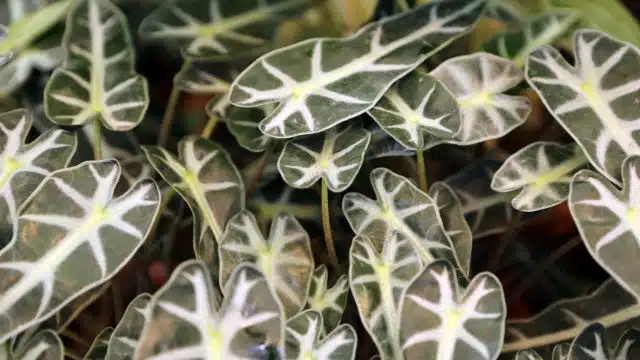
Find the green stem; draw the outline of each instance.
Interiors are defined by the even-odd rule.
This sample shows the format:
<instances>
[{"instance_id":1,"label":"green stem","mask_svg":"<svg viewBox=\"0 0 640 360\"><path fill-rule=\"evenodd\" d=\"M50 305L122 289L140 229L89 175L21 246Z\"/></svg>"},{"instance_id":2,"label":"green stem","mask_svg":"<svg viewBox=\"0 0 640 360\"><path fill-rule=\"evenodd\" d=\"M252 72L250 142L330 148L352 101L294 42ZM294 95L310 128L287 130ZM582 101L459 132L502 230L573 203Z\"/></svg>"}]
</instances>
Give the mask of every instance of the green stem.
<instances>
[{"instance_id":1,"label":"green stem","mask_svg":"<svg viewBox=\"0 0 640 360\"><path fill-rule=\"evenodd\" d=\"M167 106L164 113L159 136L158 145L162 147L165 146L170 134L171 126L175 113L180 96L180 89L176 87L174 83L168 101ZM189 66L191 61L185 60L181 67L183 69Z\"/></svg>"},{"instance_id":2,"label":"green stem","mask_svg":"<svg viewBox=\"0 0 640 360\"><path fill-rule=\"evenodd\" d=\"M323 178L321 181L321 197L322 219L324 236L331 264L338 273L339 270L339 265L333 239L331 228L329 208L328 189L326 181Z\"/></svg>"},{"instance_id":3,"label":"green stem","mask_svg":"<svg viewBox=\"0 0 640 360\"><path fill-rule=\"evenodd\" d=\"M211 115L202 131L201 136L208 139L211 135L215 129L218 122L218 117L214 115Z\"/></svg>"},{"instance_id":4,"label":"green stem","mask_svg":"<svg viewBox=\"0 0 640 360\"><path fill-rule=\"evenodd\" d=\"M94 151L94 156L95 160L103 160L102 145L101 127L102 128L99 118L96 118L93 123L94 139L93 147Z\"/></svg>"},{"instance_id":5,"label":"green stem","mask_svg":"<svg viewBox=\"0 0 640 360\"><path fill-rule=\"evenodd\" d=\"M418 174L419 185L421 190L426 193L428 192L428 186L426 170L425 162L424 157L424 150L418 149L416 153L416 157L417 163L416 165Z\"/></svg>"}]
</instances>

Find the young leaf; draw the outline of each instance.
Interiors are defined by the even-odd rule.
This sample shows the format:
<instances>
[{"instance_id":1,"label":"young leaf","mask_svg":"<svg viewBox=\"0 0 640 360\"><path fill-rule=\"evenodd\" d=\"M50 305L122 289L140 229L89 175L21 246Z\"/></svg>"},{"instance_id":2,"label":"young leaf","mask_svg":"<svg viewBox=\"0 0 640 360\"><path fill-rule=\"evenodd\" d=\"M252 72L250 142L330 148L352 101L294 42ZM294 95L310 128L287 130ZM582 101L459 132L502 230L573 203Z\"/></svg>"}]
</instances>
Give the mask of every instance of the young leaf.
<instances>
[{"instance_id":1,"label":"young leaf","mask_svg":"<svg viewBox=\"0 0 640 360\"><path fill-rule=\"evenodd\" d=\"M558 51L548 46L542 47L532 52L528 58L526 68L527 80L536 91L547 108L559 122L583 149L593 166L610 180L619 185L621 177L620 171L624 158L634 154L640 154L639 135L640 126L639 113L633 105L634 100L640 93L640 50L634 46L594 30L583 29L575 32L573 40L576 59L574 68L567 62ZM589 126L582 126L588 122Z\"/></svg>"},{"instance_id":2,"label":"young leaf","mask_svg":"<svg viewBox=\"0 0 640 360\"><path fill-rule=\"evenodd\" d=\"M230 88L230 83L213 74L215 69L219 64L208 62L199 62L185 61L179 71L174 77L173 82L174 86L184 92L195 94L226 94Z\"/></svg>"},{"instance_id":3,"label":"young leaf","mask_svg":"<svg viewBox=\"0 0 640 360\"><path fill-rule=\"evenodd\" d=\"M538 141L529 145L510 156L496 172L491 183L491 188L495 191L506 193L521 189L520 193L511 200L512 206L517 210L529 212L537 211L552 207L566 200L569 193L569 186L572 176L582 167L588 164L588 160L578 145L574 143L566 145L558 143Z\"/></svg>"},{"instance_id":4,"label":"young leaf","mask_svg":"<svg viewBox=\"0 0 640 360\"><path fill-rule=\"evenodd\" d=\"M304 307L308 293L314 262L308 234L295 218L288 214L278 214L273 220L268 239L264 238L254 216L246 210L242 210L230 219L224 235L219 244L220 274L220 283L223 289L234 269L244 262L253 263L260 269L280 300L287 318L296 314Z\"/></svg>"},{"instance_id":5,"label":"young leaf","mask_svg":"<svg viewBox=\"0 0 640 360\"><path fill-rule=\"evenodd\" d=\"M589 170L583 170L574 175L569 195L569 207L573 218L584 242L592 257L624 287L640 298L640 280L637 275L640 268L635 260L635 256L640 250L640 156L631 156L623 163L622 172L623 188L621 192L601 175Z\"/></svg>"},{"instance_id":6,"label":"young leaf","mask_svg":"<svg viewBox=\"0 0 640 360\"><path fill-rule=\"evenodd\" d=\"M249 108L243 108L231 106L224 119L229 131L235 138L239 145L245 149L252 152L263 152L271 144L274 139L262 133L258 126L259 122L269 113L275 108L271 104L267 104L259 107Z\"/></svg>"},{"instance_id":7,"label":"young leaf","mask_svg":"<svg viewBox=\"0 0 640 360\"><path fill-rule=\"evenodd\" d=\"M237 106L252 107L272 102L280 105L260 123L260 130L271 137L288 138L305 134L318 133L356 116L372 108L390 85L416 67L432 54L469 30L484 11L486 0L455 0L434 2L369 24L352 36L341 39L329 38L311 39L273 51L261 57L243 71L234 81L230 95L231 103Z\"/></svg>"},{"instance_id":8,"label":"young leaf","mask_svg":"<svg viewBox=\"0 0 640 360\"><path fill-rule=\"evenodd\" d=\"M25 203L18 218L17 232L8 246L0 251L0 337L0 343L27 328L43 321L83 293L106 281L130 260L145 239L158 210L160 197L159 189L153 180L147 179L136 184L126 193L118 198L113 198L113 192L120 174L120 165L114 160L88 162L52 173L42 182Z\"/></svg>"},{"instance_id":9,"label":"young leaf","mask_svg":"<svg viewBox=\"0 0 640 360\"><path fill-rule=\"evenodd\" d=\"M24 143L33 122L32 116L24 108L0 114L0 216L0 233L3 239L10 239L14 230L18 209L46 176L53 171L66 167L69 163L76 147L76 136L72 133L62 130L52 129L45 132L32 142L28 144ZM3 240L0 240L0 248L7 243Z\"/></svg>"},{"instance_id":10,"label":"young leaf","mask_svg":"<svg viewBox=\"0 0 640 360\"><path fill-rule=\"evenodd\" d=\"M473 236L464 216L460 202L451 187L443 182L437 182L432 184L429 190L429 195L433 200L437 207L442 221L446 236L448 237L454 249L460 264L462 272L467 276L470 272L470 268L472 245Z\"/></svg>"},{"instance_id":11,"label":"young leaf","mask_svg":"<svg viewBox=\"0 0 640 360\"><path fill-rule=\"evenodd\" d=\"M504 295L500 282L492 273L484 272L476 275L462 293L456 278L456 270L447 260L440 260L429 265L417 276L412 281L404 293L401 304L400 335L404 352L404 359L409 360L429 358L446 359L480 359L495 360L499 355L503 340L506 315L506 307Z\"/></svg>"},{"instance_id":12,"label":"young leaf","mask_svg":"<svg viewBox=\"0 0 640 360\"><path fill-rule=\"evenodd\" d=\"M328 334L336 328L340 322L346 306L349 291L348 278L344 274L339 277L331 288L327 288L328 274L327 268L323 263L314 270L307 300L308 308L321 313L323 320L323 328L322 335Z\"/></svg>"},{"instance_id":13,"label":"young leaf","mask_svg":"<svg viewBox=\"0 0 640 360\"><path fill-rule=\"evenodd\" d=\"M209 262L216 254L211 247L214 243L208 242L207 230L211 232L215 241L220 241L224 232L224 228L229 218L245 206L245 195L242 177L229 155L221 146L208 140L194 136L190 136L183 139L178 145L178 158L166 150L156 146L147 146L141 147L150 163L162 177L188 204L194 216L194 247L197 256ZM217 264L209 263L213 270L217 269ZM209 253L201 252L205 247L209 249Z\"/></svg>"},{"instance_id":14,"label":"young leaf","mask_svg":"<svg viewBox=\"0 0 640 360\"><path fill-rule=\"evenodd\" d=\"M17 348L12 357L8 357L8 359L23 360L64 360L64 349L62 341L54 331L50 330L42 330L37 333L24 344L24 345ZM2 358L1 353L0 358Z\"/></svg>"},{"instance_id":15,"label":"young leaf","mask_svg":"<svg viewBox=\"0 0 640 360\"><path fill-rule=\"evenodd\" d=\"M531 110L531 103L527 97L507 95L502 93L519 84L524 78L523 72L510 61L489 53L480 52L475 54L456 57L446 61L430 72L432 76L444 84L456 98L459 104L462 127L460 132L453 139L445 142L461 145L469 145L491 139L502 137L525 122Z\"/></svg>"},{"instance_id":16,"label":"young leaf","mask_svg":"<svg viewBox=\"0 0 640 360\"><path fill-rule=\"evenodd\" d=\"M506 353L531 348L536 348L565 341L569 341L578 336L588 324L598 322L609 328L627 322L640 316L640 304L636 298L627 291L613 279L609 279L595 291L585 296L561 300L553 304L535 316L527 319L509 320L507 324L504 344L502 351Z\"/></svg>"},{"instance_id":17,"label":"young leaf","mask_svg":"<svg viewBox=\"0 0 640 360\"><path fill-rule=\"evenodd\" d=\"M403 359L402 350L399 336L400 328L399 316L401 296L413 277L422 269L421 260L412 243L399 232L393 231L384 243L382 252L378 251L374 245L368 238L361 236L356 236L351 244L349 262L349 282L351 290L357 305L361 321L375 343L382 360Z\"/></svg>"},{"instance_id":18,"label":"young leaf","mask_svg":"<svg viewBox=\"0 0 640 360\"><path fill-rule=\"evenodd\" d=\"M626 331L619 340L616 348L610 348L606 340L605 333L605 329L600 323L594 323L585 328L573 341L571 344L567 358L569 360L613 360L636 359L640 354L640 331L633 329Z\"/></svg>"},{"instance_id":19,"label":"young leaf","mask_svg":"<svg viewBox=\"0 0 640 360\"><path fill-rule=\"evenodd\" d=\"M113 332L109 340L108 348L104 360L127 360L132 359L140 337L142 333L145 324L148 320L149 316L148 306L152 296L146 293L142 293L132 300Z\"/></svg>"},{"instance_id":20,"label":"young leaf","mask_svg":"<svg viewBox=\"0 0 640 360\"><path fill-rule=\"evenodd\" d=\"M83 359L84 360L103 360L108 350L109 340L113 332L113 328L109 327L103 330L97 335L92 344L90 348L87 352Z\"/></svg>"},{"instance_id":21,"label":"young leaf","mask_svg":"<svg viewBox=\"0 0 640 360\"><path fill-rule=\"evenodd\" d=\"M57 124L79 126L92 121L100 121L107 129L115 131L127 131L133 129L142 119L148 106L149 98L146 79L135 73L134 49L125 16L117 7L108 0L80 0L68 14L63 43L66 55L62 67L56 69L47 83L44 94L44 104L47 117Z\"/></svg>"},{"instance_id":22,"label":"young leaf","mask_svg":"<svg viewBox=\"0 0 640 360\"><path fill-rule=\"evenodd\" d=\"M530 52L541 46L549 45L565 34L579 19L580 15L577 11L566 9L554 9L549 11L524 20L518 26L518 28L505 31L496 35L487 42L483 47L485 51L499 55L512 61L520 68L524 67L526 59Z\"/></svg>"},{"instance_id":23,"label":"young leaf","mask_svg":"<svg viewBox=\"0 0 640 360\"><path fill-rule=\"evenodd\" d=\"M342 205L344 214L355 234L364 236L371 240L377 250L381 250L385 241L393 231L399 232L413 244L423 263L427 264L439 258L453 259L453 263L458 264L455 253L449 239L443 229L436 205L430 197L418 189L411 181L384 168L376 168L370 174L370 180L378 201L370 199L359 193L349 193L344 196Z\"/></svg>"},{"instance_id":24,"label":"young leaf","mask_svg":"<svg viewBox=\"0 0 640 360\"><path fill-rule=\"evenodd\" d=\"M456 99L442 83L430 75L415 71L406 76L384 94L378 103L372 108L368 112L380 127L406 148L417 150L424 150L438 144L444 139L451 139L458 134L462 127L459 107Z\"/></svg>"},{"instance_id":25,"label":"young leaf","mask_svg":"<svg viewBox=\"0 0 640 360\"><path fill-rule=\"evenodd\" d=\"M208 359L231 359L235 360L255 358L255 352L267 344L282 349L284 342L284 324L281 307L275 295L271 290L266 279L257 268L247 264L240 265L232 274L226 288L226 296L218 310L216 305L218 301L206 264L196 260L188 260L177 267L169 280L153 297L150 304L150 319L145 326L134 359L165 360L184 360L197 358Z\"/></svg>"},{"instance_id":26,"label":"young leaf","mask_svg":"<svg viewBox=\"0 0 640 360\"><path fill-rule=\"evenodd\" d=\"M370 134L362 128L349 126L339 131L335 127L328 130L320 136L315 136L300 140L293 140L286 143L277 163L278 169L284 180L291 186L295 188L307 188L313 185L321 178L326 182L329 189L334 192L342 192L350 186L360 169L370 140Z\"/></svg>"},{"instance_id":27,"label":"young leaf","mask_svg":"<svg viewBox=\"0 0 640 360\"><path fill-rule=\"evenodd\" d=\"M515 355L514 360L544 360L536 351L531 349L532 350L526 350L520 351Z\"/></svg>"},{"instance_id":28,"label":"young leaf","mask_svg":"<svg viewBox=\"0 0 640 360\"><path fill-rule=\"evenodd\" d=\"M347 324L343 324L327 335L320 340L323 327L323 318L319 312L312 310L306 310L289 319L286 324L286 351L287 359L298 360L306 360L310 359L319 360L354 360L357 343L357 334L351 325Z\"/></svg>"}]
</instances>

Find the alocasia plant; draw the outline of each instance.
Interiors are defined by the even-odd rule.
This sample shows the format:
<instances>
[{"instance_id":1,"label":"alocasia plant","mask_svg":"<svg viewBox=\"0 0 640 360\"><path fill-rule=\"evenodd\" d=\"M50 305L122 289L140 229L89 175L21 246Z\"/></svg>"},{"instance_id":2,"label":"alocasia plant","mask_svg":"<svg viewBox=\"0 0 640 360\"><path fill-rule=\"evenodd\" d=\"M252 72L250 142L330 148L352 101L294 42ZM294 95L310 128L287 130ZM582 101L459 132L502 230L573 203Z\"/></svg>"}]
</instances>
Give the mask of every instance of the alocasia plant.
<instances>
[{"instance_id":1,"label":"alocasia plant","mask_svg":"<svg viewBox=\"0 0 640 360\"><path fill-rule=\"evenodd\" d=\"M309 290L307 301L308 308L316 311L320 313L323 319L323 330L322 334L327 334L336 328L339 323L345 309L349 292L349 287L347 275L340 276L332 287L328 288L328 272L327 268L324 264L319 266L314 270Z\"/></svg>"},{"instance_id":2,"label":"alocasia plant","mask_svg":"<svg viewBox=\"0 0 640 360\"><path fill-rule=\"evenodd\" d=\"M355 356L357 337L356 333L352 326L348 324L341 325L321 339L319 338L323 328L323 318L319 312L312 310L307 310L300 313L286 322L286 353L288 359L305 360L309 359L324 360L353 360Z\"/></svg>"}]
</instances>

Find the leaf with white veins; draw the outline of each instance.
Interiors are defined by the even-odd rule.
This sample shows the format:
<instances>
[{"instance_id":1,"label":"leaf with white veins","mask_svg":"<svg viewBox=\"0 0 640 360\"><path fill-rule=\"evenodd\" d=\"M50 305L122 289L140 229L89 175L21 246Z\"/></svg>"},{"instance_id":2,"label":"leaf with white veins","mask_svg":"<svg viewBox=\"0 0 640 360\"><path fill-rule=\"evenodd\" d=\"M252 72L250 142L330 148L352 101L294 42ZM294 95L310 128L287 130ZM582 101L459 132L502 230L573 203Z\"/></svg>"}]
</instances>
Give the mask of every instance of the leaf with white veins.
<instances>
[{"instance_id":1,"label":"leaf with white veins","mask_svg":"<svg viewBox=\"0 0 640 360\"><path fill-rule=\"evenodd\" d=\"M517 210L529 212L542 210L556 205L563 202L568 198L571 179L576 172L587 165L588 161L581 149L574 143L565 145L558 143L540 141L531 144L511 155L496 172L493 177L491 184L492 190L500 192L510 192L521 189L520 193L511 200L512 206Z\"/></svg>"},{"instance_id":2,"label":"leaf with white veins","mask_svg":"<svg viewBox=\"0 0 640 360\"><path fill-rule=\"evenodd\" d=\"M55 70L45 88L44 104L47 117L59 125L67 125L80 126L92 121L100 121L107 129L115 131L127 131L133 129L142 119L150 102L146 80L135 72L134 50L125 15L109 0L80 0L68 14L63 43L66 54L62 67Z\"/></svg>"},{"instance_id":3,"label":"leaf with white veins","mask_svg":"<svg viewBox=\"0 0 640 360\"><path fill-rule=\"evenodd\" d=\"M350 186L361 168L370 139L370 134L362 128L348 126L340 131L335 127L328 130L322 134L304 139L287 141L277 163L278 169L284 180L291 186L297 188L307 188L313 185L321 178L326 182L329 189L334 192L342 192Z\"/></svg>"},{"instance_id":4,"label":"leaf with white veins","mask_svg":"<svg viewBox=\"0 0 640 360\"><path fill-rule=\"evenodd\" d=\"M64 349L62 341L54 331L50 330L44 330L37 333L15 351L12 358L16 360L64 360Z\"/></svg>"},{"instance_id":5,"label":"leaf with white veins","mask_svg":"<svg viewBox=\"0 0 640 360\"><path fill-rule=\"evenodd\" d=\"M327 288L328 276L328 269L323 263L314 270L309 291L307 302L309 309L316 310L322 315L323 321L323 330L322 335L327 334L334 330L340 322L347 302L349 292L348 277L344 274L339 277L331 288Z\"/></svg>"},{"instance_id":6,"label":"leaf with white veins","mask_svg":"<svg viewBox=\"0 0 640 360\"><path fill-rule=\"evenodd\" d=\"M612 349L607 342L605 334L606 330L600 323L594 323L585 328L573 341L570 346L567 360L630 360L637 359L640 354L640 332L636 329L630 329L621 336L616 347Z\"/></svg>"},{"instance_id":7,"label":"leaf with white veins","mask_svg":"<svg viewBox=\"0 0 640 360\"><path fill-rule=\"evenodd\" d=\"M281 350L284 343L284 324L281 307L275 295L271 290L266 279L259 270L251 265L243 264L234 271L227 285L226 294L219 309L217 307L218 299L206 265L198 260L188 260L177 267L168 281L153 297L150 304L150 319L145 326L134 359L157 360L219 359L230 360L246 360L256 358L253 352L260 349L265 345L271 345Z\"/></svg>"},{"instance_id":8,"label":"leaf with white veins","mask_svg":"<svg viewBox=\"0 0 640 360\"><path fill-rule=\"evenodd\" d=\"M260 129L269 136L283 138L320 132L363 113L373 107L390 85L415 68L427 58L458 37L469 31L484 11L486 0L450 0L430 3L367 25L351 36L343 39L329 38L311 39L270 52L258 59L238 76L232 85L230 100L236 106L252 107L272 102L278 104L277 108L260 123Z\"/></svg>"},{"instance_id":9,"label":"leaf with white veins","mask_svg":"<svg viewBox=\"0 0 640 360\"><path fill-rule=\"evenodd\" d=\"M173 83L176 88L184 92L195 94L224 94L228 92L230 88L230 83L229 83L213 73L220 64L208 62L195 62L187 61L182 64L180 71L174 76Z\"/></svg>"},{"instance_id":10,"label":"leaf with white veins","mask_svg":"<svg viewBox=\"0 0 640 360\"><path fill-rule=\"evenodd\" d=\"M113 332L113 328L109 327L104 329L97 335L83 359L84 360L103 360L108 349L109 344L109 340Z\"/></svg>"},{"instance_id":11,"label":"leaf with white veins","mask_svg":"<svg viewBox=\"0 0 640 360\"><path fill-rule=\"evenodd\" d=\"M403 295L401 307L400 334L405 360L440 359L464 360L473 359L495 360L499 355L503 340L506 315L506 307L504 295L500 281L493 274L486 272L477 274L465 288L463 292L456 278L456 270L447 260L440 260L429 265L417 276L412 281Z\"/></svg>"},{"instance_id":12,"label":"leaf with white veins","mask_svg":"<svg viewBox=\"0 0 640 360\"><path fill-rule=\"evenodd\" d=\"M245 149L252 152L262 152L275 140L260 131L258 125L261 119L274 109L271 103L259 107L249 108L243 108L231 106L225 115L224 121L229 131L235 138L239 145Z\"/></svg>"},{"instance_id":13,"label":"leaf with white veins","mask_svg":"<svg viewBox=\"0 0 640 360\"><path fill-rule=\"evenodd\" d=\"M304 307L308 293L312 274L314 267L314 261L308 234L295 218L288 214L278 214L273 219L270 232L267 239L263 236L253 214L246 210L242 210L230 219L227 225L225 233L219 243L220 283L223 289L231 274L237 266L246 262L255 264L262 272L270 285L280 300L287 318L296 314Z\"/></svg>"},{"instance_id":14,"label":"leaf with white veins","mask_svg":"<svg viewBox=\"0 0 640 360\"><path fill-rule=\"evenodd\" d=\"M357 334L351 325L347 324L341 325L326 336L321 338L323 326L323 319L320 313L314 310L306 310L289 319L286 323L286 358L292 360L354 360L357 343Z\"/></svg>"},{"instance_id":15,"label":"leaf with white veins","mask_svg":"<svg viewBox=\"0 0 640 360\"><path fill-rule=\"evenodd\" d=\"M515 355L514 360L545 360L534 350L522 350L524 351L520 351Z\"/></svg>"},{"instance_id":16,"label":"leaf with white veins","mask_svg":"<svg viewBox=\"0 0 640 360\"><path fill-rule=\"evenodd\" d=\"M400 308L401 296L410 283L413 277L418 274L422 267L420 258L411 242L404 236L398 232L394 231L388 237L381 252L375 248L373 243L365 237L357 236L352 241L349 258L349 284L358 309L361 321L375 343L382 360L403 359L400 337Z\"/></svg>"},{"instance_id":17,"label":"leaf with white veins","mask_svg":"<svg viewBox=\"0 0 640 360\"><path fill-rule=\"evenodd\" d=\"M146 293L142 293L134 298L128 306L110 338L105 360L127 360L132 359L140 337L142 333L145 324L149 317L149 310L148 306L152 296Z\"/></svg>"},{"instance_id":18,"label":"leaf with white veins","mask_svg":"<svg viewBox=\"0 0 640 360\"><path fill-rule=\"evenodd\" d=\"M620 184L622 163L626 157L640 153L640 113L635 105L635 100L640 94L640 50L630 43L622 42L598 31L584 29L574 32L573 43L576 58L575 67L570 65L557 50L548 46L538 48L529 55L526 68L527 80L536 91L547 108L555 118L583 149L593 166L611 181Z\"/></svg>"},{"instance_id":19,"label":"leaf with white veins","mask_svg":"<svg viewBox=\"0 0 640 360\"><path fill-rule=\"evenodd\" d=\"M81 294L105 282L129 261L144 241L159 208L160 191L152 179L141 180L120 197L113 199L113 192L120 174L120 165L114 160L84 162L77 166L57 171L48 176L32 194L22 207L18 219L17 232L9 245L0 251L0 330L0 343L27 328L45 320Z\"/></svg>"},{"instance_id":20,"label":"leaf with white veins","mask_svg":"<svg viewBox=\"0 0 640 360\"><path fill-rule=\"evenodd\" d=\"M462 127L460 132L453 139L445 142L460 145L469 145L491 139L500 138L524 123L531 111L531 103L529 99L523 96L507 95L503 93L517 85L524 79L523 71L510 61L489 53L480 52L469 55L459 56L445 61L429 73L444 84L456 98L459 104Z\"/></svg>"}]
</instances>

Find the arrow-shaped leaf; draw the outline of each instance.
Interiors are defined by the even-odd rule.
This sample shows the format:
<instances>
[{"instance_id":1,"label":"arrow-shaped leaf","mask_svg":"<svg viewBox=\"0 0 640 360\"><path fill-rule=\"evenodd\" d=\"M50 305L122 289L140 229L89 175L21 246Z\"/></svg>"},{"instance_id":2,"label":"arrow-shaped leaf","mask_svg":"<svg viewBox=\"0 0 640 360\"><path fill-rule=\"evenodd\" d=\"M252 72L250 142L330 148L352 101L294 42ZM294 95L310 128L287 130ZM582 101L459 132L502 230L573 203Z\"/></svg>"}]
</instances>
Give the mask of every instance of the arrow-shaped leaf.
<instances>
[{"instance_id":1,"label":"arrow-shaped leaf","mask_svg":"<svg viewBox=\"0 0 640 360\"><path fill-rule=\"evenodd\" d=\"M430 75L415 71L404 77L393 87L387 91L377 104L372 108L368 112L383 130L408 149L424 150L441 143L443 139L451 139L461 131L461 118L457 100L442 83Z\"/></svg>"},{"instance_id":2,"label":"arrow-shaped leaf","mask_svg":"<svg viewBox=\"0 0 640 360\"><path fill-rule=\"evenodd\" d=\"M423 263L427 264L439 258L451 259L453 263L458 264L457 258L449 239L444 232L436 205L430 197L415 186L411 181L384 168L376 168L370 174L370 180L378 201L370 199L360 193L349 193L344 196L342 205L344 214L355 234L364 236L371 240L377 250L382 249L384 243L393 231L399 232L411 242L422 259Z\"/></svg>"},{"instance_id":3,"label":"arrow-shaped leaf","mask_svg":"<svg viewBox=\"0 0 640 360\"><path fill-rule=\"evenodd\" d=\"M575 67L571 66L558 51L548 46L542 47L532 52L528 58L526 68L527 80L536 91L550 112L583 149L593 166L610 180L618 184L621 179L621 166L625 158L631 155L640 154L639 135L640 125L640 112L632 105L640 93L640 50L629 43L620 41L598 31L585 29L574 32L573 42L576 59ZM583 126L586 122L590 126Z\"/></svg>"},{"instance_id":4,"label":"arrow-shaped leaf","mask_svg":"<svg viewBox=\"0 0 640 360\"><path fill-rule=\"evenodd\" d=\"M402 293L408 287L411 280L422 268L420 257L409 240L399 232L393 231L385 242L381 253L367 237L357 236L353 239L350 250L349 267L349 282L351 290L357 305L361 321L372 338L383 360L403 359L400 337L400 305Z\"/></svg>"},{"instance_id":5,"label":"arrow-shaped leaf","mask_svg":"<svg viewBox=\"0 0 640 360\"><path fill-rule=\"evenodd\" d=\"M640 249L640 156L632 156L623 163L622 173L623 187L621 192L601 175L589 170L583 170L574 175L569 195L569 208L583 240L592 257L622 285L640 298L640 282L637 276L640 267L635 259L635 255Z\"/></svg>"},{"instance_id":6,"label":"arrow-shaped leaf","mask_svg":"<svg viewBox=\"0 0 640 360\"><path fill-rule=\"evenodd\" d=\"M150 319L145 326L134 359L163 360L211 359L239 360L255 358L257 352L267 344L282 349L284 342L284 324L281 307L266 279L259 270L250 265L245 264L237 268L230 277L226 290L227 295L218 310L216 292L205 263L195 260L189 260L178 266L167 283L154 296L150 304Z\"/></svg>"},{"instance_id":7,"label":"arrow-shaped leaf","mask_svg":"<svg viewBox=\"0 0 640 360\"><path fill-rule=\"evenodd\" d=\"M321 135L299 140L293 140L286 143L277 163L278 169L284 180L294 188L307 188L313 185L321 178L326 182L329 189L334 192L342 192L350 186L362 166L364 158L370 139L370 135L365 129L349 126L340 131L336 128L329 129Z\"/></svg>"},{"instance_id":8,"label":"arrow-shaped leaf","mask_svg":"<svg viewBox=\"0 0 640 360\"><path fill-rule=\"evenodd\" d=\"M351 325L347 324L343 324L321 339L321 334L323 330L323 319L321 314L314 310L306 310L289 319L286 324L286 350L287 359L296 360L306 360L310 359L319 360L353 360L355 357L355 352L357 344L357 334Z\"/></svg>"},{"instance_id":9,"label":"arrow-shaped leaf","mask_svg":"<svg viewBox=\"0 0 640 360\"><path fill-rule=\"evenodd\" d=\"M447 260L441 260L428 265L410 284L404 294L401 306L401 314L400 335L404 352L404 359L409 360L429 358L446 359L496 359L500 353L503 340L506 315L506 307L503 290L499 281L492 273L484 272L476 275L462 292L456 278L456 270Z\"/></svg>"},{"instance_id":10,"label":"arrow-shaped leaf","mask_svg":"<svg viewBox=\"0 0 640 360\"><path fill-rule=\"evenodd\" d=\"M282 303L284 312L287 318L296 314L304 307L308 293L312 274L314 267L314 262L308 234L295 218L288 214L279 214L274 217L269 235L266 240L262 234L254 216L246 210L242 210L230 219L224 235L219 244L220 274L220 283L223 288L234 269L244 262L253 263L260 269Z\"/></svg>"},{"instance_id":11,"label":"arrow-shaped leaf","mask_svg":"<svg viewBox=\"0 0 640 360\"><path fill-rule=\"evenodd\" d=\"M269 136L283 138L321 132L372 108L391 84L409 72L438 50L469 30L483 13L486 0L456 0L432 2L403 13L387 17L364 27L354 35L343 39L329 38L311 39L270 52L258 59L241 73L232 85L230 97L232 103L237 106L252 107L272 102L280 105L260 123L260 129Z\"/></svg>"},{"instance_id":12,"label":"arrow-shaped leaf","mask_svg":"<svg viewBox=\"0 0 640 360\"><path fill-rule=\"evenodd\" d=\"M134 298L128 306L118 324L115 328L109 340L108 348L104 360L127 360L132 359L140 337L142 333L145 324L149 317L149 310L148 306L151 299L151 295L144 293Z\"/></svg>"},{"instance_id":13,"label":"arrow-shaped leaf","mask_svg":"<svg viewBox=\"0 0 640 360\"><path fill-rule=\"evenodd\" d=\"M123 13L108 0L84 0L78 1L68 15L63 44L66 54L62 67L56 69L46 86L44 104L47 117L57 124L80 126L92 121L100 121L107 129L117 131L127 131L133 129L142 119L148 106L149 98L146 79L135 73L134 50L126 19Z\"/></svg>"},{"instance_id":14,"label":"arrow-shaped leaf","mask_svg":"<svg viewBox=\"0 0 640 360\"><path fill-rule=\"evenodd\" d=\"M340 322L345 309L349 292L348 278L344 274L339 277L331 288L327 288L328 276L328 269L323 263L314 270L307 300L308 308L321 313L323 320L323 330L322 335L327 334L334 330Z\"/></svg>"},{"instance_id":15,"label":"arrow-shaped leaf","mask_svg":"<svg viewBox=\"0 0 640 360\"><path fill-rule=\"evenodd\" d=\"M522 124L528 117L531 110L531 104L528 98L520 96L507 95L503 93L517 85L524 79L523 71L510 61L489 53L480 52L475 54L461 56L450 59L441 64L429 74L444 84L456 98L459 104L462 126L460 133L454 139L446 142L462 145L468 145L503 136Z\"/></svg>"},{"instance_id":16,"label":"arrow-shaped leaf","mask_svg":"<svg viewBox=\"0 0 640 360\"><path fill-rule=\"evenodd\" d=\"M41 330L28 340L13 353L13 357L9 357L8 359L22 360L63 360L65 355L63 344L58 335L53 330Z\"/></svg>"},{"instance_id":17,"label":"arrow-shaped leaf","mask_svg":"<svg viewBox=\"0 0 640 360\"><path fill-rule=\"evenodd\" d=\"M55 172L45 179L25 203L18 218L17 233L9 245L0 252L0 330L0 343L25 329L46 319L81 294L106 281L128 262L144 241L158 210L160 194L157 186L150 178L139 182L120 198L111 198L120 174L120 165L114 160L86 162L74 167Z\"/></svg>"},{"instance_id":18,"label":"arrow-shaped leaf","mask_svg":"<svg viewBox=\"0 0 640 360\"><path fill-rule=\"evenodd\" d=\"M491 183L491 187L494 191L503 192L510 192L521 189L520 193L511 200L512 206L517 210L530 212L542 210L556 205L566 200L569 194L569 186L572 176L581 168L589 163L579 146L574 143L566 145L558 143L540 141L529 145L510 156L496 172Z\"/></svg>"},{"instance_id":19,"label":"arrow-shaped leaf","mask_svg":"<svg viewBox=\"0 0 640 360\"><path fill-rule=\"evenodd\" d=\"M611 348L607 342L605 334L605 327L598 323L594 323L585 328L572 342L568 352L567 360L627 360L636 359L640 354L640 331L636 329L630 329L623 334L619 340L616 348Z\"/></svg>"}]
</instances>

